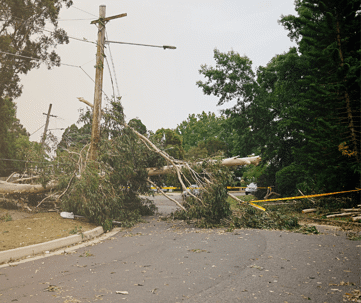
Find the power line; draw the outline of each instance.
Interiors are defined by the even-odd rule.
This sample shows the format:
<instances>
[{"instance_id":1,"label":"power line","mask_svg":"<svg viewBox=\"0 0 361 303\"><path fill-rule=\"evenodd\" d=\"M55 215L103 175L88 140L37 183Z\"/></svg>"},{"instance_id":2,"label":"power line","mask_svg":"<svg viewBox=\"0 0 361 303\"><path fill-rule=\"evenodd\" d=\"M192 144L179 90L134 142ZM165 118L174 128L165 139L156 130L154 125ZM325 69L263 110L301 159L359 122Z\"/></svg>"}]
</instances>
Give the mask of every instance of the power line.
<instances>
[{"instance_id":1,"label":"power line","mask_svg":"<svg viewBox=\"0 0 361 303\"><path fill-rule=\"evenodd\" d=\"M39 61L43 61L41 60L43 59L37 58L26 56L15 54L10 53L2 51L0 51L0 53L1 53L14 56L23 58L35 60ZM78 66L77 66L69 64L64 63L60 63L60 65L63 65L73 67L80 67Z\"/></svg>"},{"instance_id":2,"label":"power line","mask_svg":"<svg viewBox=\"0 0 361 303\"><path fill-rule=\"evenodd\" d=\"M59 19L56 21L80 21L89 20L93 20L93 18L87 18L85 19Z\"/></svg>"},{"instance_id":3,"label":"power line","mask_svg":"<svg viewBox=\"0 0 361 303\"><path fill-rule=\"evenodd\" d=\"M115 80L118 96L120 96L119 88L118 86L118 82L117 80L115 68L113 59L110 47L110 44L108 44L109 53L113 69L113 72Z\"/></svg>"},{"instance_id":4,"label":"power line","mask_svg":"<svg viewBox=\"0 0 361 303\"><path fill-rule=\"evenodd\" d=\"M90 78L93 83L95 83L94 79L80 66L78 66L70 64L62 63L58 63L61 65L68 66L72 67L79 68ZM42 60L38 58L36 58L20 55L14 54L6 52L0 51L0 53L4 53L5 54L14 56L23 58L35 60L40 61ZM103 92L108 99L110 99L107 94L106 94L103 89ZM90 62L94 60L92 60L86 63L85 64L89 63Z\"/></svg>"},{"instance_id":5,"label":"power line","mask_svg":"<svg viewBox=\"0 0 361 303\"><path fill-rule=\"evenodd\" d=\"M174 46L162 45L164 46L154 45L142 44L136 43L132 43L116 41L105 41L105 43L110 43L123 44L130 45L143 46L159 48L168 49L176 49L176 47Z\"/></svg>"},{"instance_id":6,"label":"power line","mask_svg":"<svg viewBox=\"0 0 361 303\"><path fill-rule=\"evenodd\" d=\"M45 124L40 127L38 128L40 129L38 129L34 132L31 134L29 135L31 136L41 129Z\"/></svg>"},{"instance_id":7,"label":"power line","mask_svg":"<svg viewBox=\"0 0 361 303\"><path fill-rule=\"evenodd\" d=\"M93 44L97 44L96 42L90 41L84 38L82 39L67 35L69 39L77 40L78 41L85 42ZM39 26L34 25L34 26L42 29L43 31L51 33L55 33L54 31L44 28L42 28ZM13 18L23 21L23 23L26 23L28 20L29 19L25 20L21 18L17 17L14 16ZM21 25L24 26L24 25L25 24ZM29 18L30 20L30 17Z\"/></svg>"},{"instance_id":8,"label":"power line","mask_svg":"<svg viewBox=\"0 0 361 303\"><path fill-rule=\"evenodd\" d=\"M85 42L93 44L97 44L96 42L90 41L84 38L83 39L77 38L67 35L69 39L77 40L78 41ZM53 33L55 32L50 30L44 29L41 30L51 33Z\"/></svg>"},{"instance_id":9,"label":"power line","mask_svg":"<svg viewBox=\"0 0 361 303\"><path fill-rule=\"evenodd\" d=\"M78 67L90 78L93 83L95 83L95 81L84 69L80 66ZM108 99L110 99L106 93L105 93L103 89L102 91Z\"/></svg>"},{"instance_id":10,"label":"power line","mask_svg":"<svg viewBox=\"0 0 361 303\"><path fill-rule=\"evenodd\" d=\"M113 92L113 96L115 96L115 92L114 88L113 79L111 71L107 57L105 57L109 72L110 76L111 83Z\"/></svg>"},{"instance_id":11,"label":"power line","mask_svg":"<svg viewBox=\"0 0 361 303\"><path fill-rule=\"evenodd\" d=\"M108 60L106 56L105 57L105 58L108 68L110 76L111 83L112 87L113 95L115 98L115 93L113 79L110 66ZM105 33L107 37L107 33L105 31Z\"/></svg>"},{"instance_id":12,"label":"power line","mask_svg":"<svg viewBox=\"0 0 361 303\"><path fill-rule=\"evenodd\" d=\"M93 61L95 61L95 59L93 59L85 63L80 65L81 66L83 66Z\"/></svg>"},{"instance_id":13,"label":"power line","mask_svg":"<svg viewBox=\"0 0 361 303\"><path fill-rule=\"evenodd\" d=\"M84 10L79 8L72 5L71 8L74 8L81 11L86 13L95 17L99 17L95 15Z\"/></svg>"}]
</instances>

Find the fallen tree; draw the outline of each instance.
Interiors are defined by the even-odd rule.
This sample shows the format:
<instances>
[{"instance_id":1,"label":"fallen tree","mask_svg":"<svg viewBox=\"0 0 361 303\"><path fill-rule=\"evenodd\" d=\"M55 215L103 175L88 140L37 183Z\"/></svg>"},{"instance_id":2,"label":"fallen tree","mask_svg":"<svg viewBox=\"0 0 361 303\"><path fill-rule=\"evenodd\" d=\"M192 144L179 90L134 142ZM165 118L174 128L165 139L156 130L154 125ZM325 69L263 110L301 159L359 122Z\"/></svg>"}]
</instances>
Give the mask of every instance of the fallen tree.
<instances>
[{"instance_id":1,"label":"fallen tree","mask_svg":"<svg viewBox=\"0 0 361 303\"><path fill-rule=\"evenodd\" d=\"M61 199L61 208L65 211L70 211L86 217L92 221L102 225L106 229L111 229L112 221L133 222L141 215L148 214L154 210L154 205L144 197L151 192L148 183L156 186L160 186L150 177L167 173L175 173L184 191L188 186L195 183L201 188L202 196L194 195L191 191L189 194L193 200L192 204L183 205L165 194L172 201L183 211L196 211L201 210L213 222L217 222L224 217L229 215L229 206L226 202L227 191L225 186L233 181L227 166L256 164L260 163L260 157L249 157L245 158L235 157L224 159L220 161L210 160L200 163L191 164L184 161L175 159L159 148L147 137L125 123L121 102L111 101L111 108L103 111L103 136L99 149L99 156L97 161L90 161L87 146L79 146L73 145L58 152L57 156L49 166L48 176L46 170L42 171L42 177L38 180L43 184L19 184L4 181L0 182L0 193L10 195L21 195L43 193L52 189L51 194L42 199L36 206L40 206L45 200L50 198ZM156 154L152 161L158 166L152 169L146 166L149 156ZM33 176L30 181L35 181Z\"/></svg>"}]
</instances>

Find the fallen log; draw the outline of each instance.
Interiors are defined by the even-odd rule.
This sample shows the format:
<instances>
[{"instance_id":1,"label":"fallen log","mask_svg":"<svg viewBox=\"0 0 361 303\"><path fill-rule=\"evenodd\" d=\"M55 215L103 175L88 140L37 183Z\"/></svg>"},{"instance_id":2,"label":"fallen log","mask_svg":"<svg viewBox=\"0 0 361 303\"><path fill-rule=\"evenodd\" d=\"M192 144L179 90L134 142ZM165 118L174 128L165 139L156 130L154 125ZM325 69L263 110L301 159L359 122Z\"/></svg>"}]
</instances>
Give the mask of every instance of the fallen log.
<instances>
[{"instance_id":1,"label":"fallen log","mask_svg":"<svg viewBox=\"0 0 361 303\"><path fill-rule=\"evenodd\" d=\"M353 208L349 209L341 209L342 212L360 212L361 210L360 208Z\"/></svg>"},{"instance_id":2,"label":"fallen log","mask_svg":"<svg viewBox=\"0 0 361 303\"><path fill-rule=\"evenodd\" d=\"M235 166L248 165L252 164L257 166L260 162L261 161L261 157L259 156L249 157L239 158L239 156L234 157L221 160L221 165L226 166Z\"/></svg>"},{"instance_id":3,"label":"fallen log","mask_svg":"<svg viewBox=\"0 0 361 303\"><path fill-rule=\"evenodd\" d=\"M261 160L260 156L239 158L237 155L236 157L228 158L221 160L221 165L229 167L232 166L250 165L250 164L254 165L258 165ZM148 174L148 176L162 175L165 174L170 173L174 167L173 165L168 165L170 166L164 166L161 168L147 168ZM177 168L181 169L184 165L177 165ZM276 193L271 193L274 194L278 194ZM201 164L201 162L198 163Z\"/></svg>"},{"instance_id":4,"label":"fallen log","mask_svg":"<svg viewBox=\"0 0 361 303\"><path fill-rule=\"evenodd\" d=\"M354 213L348 212L349 213L344 213L329 215L326 216L326 218L342 217L346 217L349 216L354 215Z\"/></svg>"},{"instance_id":5,"label":"fallen log","mask_svg":"<svg viewBox=\"0 0 361 303\"><path fill-rule=\"evenodd\" d=\"M0 181L0 194L32 194L45 192L55 188L58 184L59 183L55 181L51 181L46 184L46 187L42 187L44 186L40 184L18 184L4 181Z\"/></svg>"},{"instance_id":6,"label":"fallen log","mask_svg":"<svg viewBox=\"0 0 361 303\"><path fill-rule=\"evenodd\" d=\"M15 180L10 182L11 183L18 183L22 182L29 181L36 179L38 179L41 177L39 176L32 176L34 177L30 177L18 179Z\"/></svg>"},{"instance_id":7,"label":"fallen log","mask_svg":"<svg viewBox=\"0 0 361 303\"><path fill-rule=\"evenodd\" d=\"M318 210L315 208L311 208L313 209L306 209L302 210L302 213L310 213L315 212Z\"/></svg>"},{"instance_id":8,"label":"fallen log","mask_svg":"<svg viewBox=\"0 0 361 303\"><path fill-rule=\"evenodd\" d=\"M353 216L352 221L356 221L361 220L361 216L355 216L357 217L354 217Z\"/></svg>"}]
</instances>

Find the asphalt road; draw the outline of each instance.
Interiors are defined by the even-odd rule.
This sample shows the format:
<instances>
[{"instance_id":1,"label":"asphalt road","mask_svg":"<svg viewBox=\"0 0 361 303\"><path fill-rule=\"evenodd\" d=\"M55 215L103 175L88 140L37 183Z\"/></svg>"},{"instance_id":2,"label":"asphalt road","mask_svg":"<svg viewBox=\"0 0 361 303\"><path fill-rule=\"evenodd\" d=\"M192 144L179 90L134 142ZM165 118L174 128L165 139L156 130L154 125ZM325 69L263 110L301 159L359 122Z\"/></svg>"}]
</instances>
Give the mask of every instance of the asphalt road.
<instances>
[{"instance_id":1,"label":"asphalt road","mask_svg":"<svg viewBox=\"0 0 361 303\"><path fill-rule=\"evenodd\" d=\"M12 267L8 266L0 267L0 302L60 302L64 303L77 302L263 302L323 302L342 302L344 294L360 288L360 265L361 241L348 241L344 232L322 229L326 234L308 235L277 231L253 230L236 230L232 232L196 229L180 221L163 221L156 217L150 217L132 229L124 230L96 245L81 248L72 253L35 260ZM172 206L158 198L161 211L169 212Z\"/></svg>"}]
</instances>

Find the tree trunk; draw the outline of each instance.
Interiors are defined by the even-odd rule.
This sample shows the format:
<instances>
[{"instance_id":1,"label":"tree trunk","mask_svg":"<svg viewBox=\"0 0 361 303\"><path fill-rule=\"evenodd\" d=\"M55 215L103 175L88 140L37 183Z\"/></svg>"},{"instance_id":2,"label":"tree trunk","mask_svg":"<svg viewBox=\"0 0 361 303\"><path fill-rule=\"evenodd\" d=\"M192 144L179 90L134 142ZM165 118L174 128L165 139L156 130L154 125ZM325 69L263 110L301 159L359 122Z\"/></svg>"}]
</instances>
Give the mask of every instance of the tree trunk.
<instances>
[{"instance_id":1,"label":"tree trunk","mask_svg":"<svg viewBox=\"0 0 361 303\"><path fill-rule=\"evenodd\" d=\"M55 181L51 181L46 185L45 189L41 184L20 184L12 183L4 181L0 181L0 194L29 194L40 193L48 191L54 188L59 184Z\"/></svg>"},{"instance_id":2,"label":"tree trunk","mask_svg":"<svg viewBox=\"0 0 361 303\"><path fill-rule=\"evenodd\" d=\"M231 166L235 166L248 165L252 164L254 165L258 165L261 160L260 156L248 157L240 158L237 156L230 158L224 159L221 161L221 165L230 167ZM148 176L152 176L165 174L170 173L173 167L172 165L168 166L165 166L161 168L147 168L148 174ZM177 168L182 168L182 165L178 165ZM201 162L198 163L201 164Z\"/></svg>"}]
</instances>

